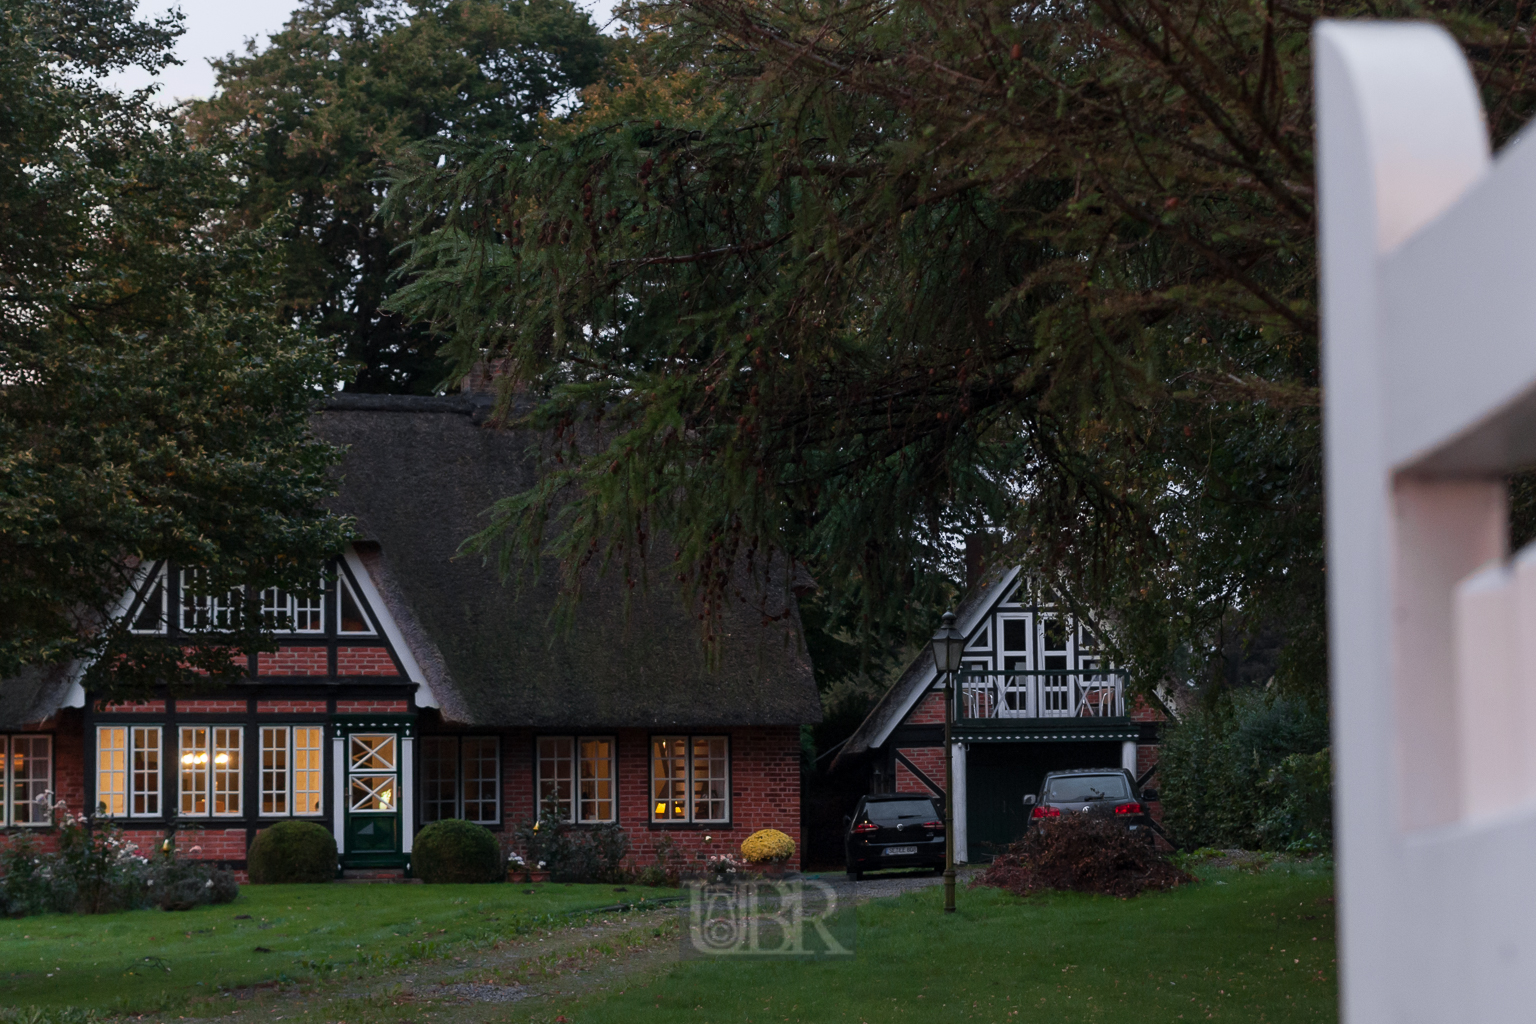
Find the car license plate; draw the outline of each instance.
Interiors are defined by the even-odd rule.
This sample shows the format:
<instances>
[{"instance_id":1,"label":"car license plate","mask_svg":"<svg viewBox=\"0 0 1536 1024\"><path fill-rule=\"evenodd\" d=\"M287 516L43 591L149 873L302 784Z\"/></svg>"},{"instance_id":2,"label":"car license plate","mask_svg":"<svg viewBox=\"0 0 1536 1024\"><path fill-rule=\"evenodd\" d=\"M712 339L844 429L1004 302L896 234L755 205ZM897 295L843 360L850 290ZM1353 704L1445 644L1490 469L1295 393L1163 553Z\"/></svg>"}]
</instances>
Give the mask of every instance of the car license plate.
<instances>
[{"instance_id":1,"label":"car license plate","mask_svg":"<svg viewBox=\"0 0 1536 1024\"><path fill-rule=\"evenodd\" d=\"M884 851L884 855L908 855L915 854L918 849L914 846L898 846L894 847L887 847Z\"/></svg>"}]
</instances>

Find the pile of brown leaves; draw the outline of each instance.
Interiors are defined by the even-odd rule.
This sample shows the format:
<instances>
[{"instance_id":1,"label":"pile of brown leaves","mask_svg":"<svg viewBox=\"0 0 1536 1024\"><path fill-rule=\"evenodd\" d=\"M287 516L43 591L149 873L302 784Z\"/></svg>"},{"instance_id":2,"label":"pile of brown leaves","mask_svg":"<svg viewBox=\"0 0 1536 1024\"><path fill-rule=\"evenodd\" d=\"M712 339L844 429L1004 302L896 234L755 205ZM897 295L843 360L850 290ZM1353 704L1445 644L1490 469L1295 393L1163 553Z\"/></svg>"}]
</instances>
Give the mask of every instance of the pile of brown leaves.
<instances>
[{"instance_id":1,"label":"pile of brown leaves","mask_svg":"<svg viewBox=\"0 0 1536 1024\"><path fill-rule=\"evenodd\" d=\"M1156 850L1148 833L1131 833L1120 822L1082 814L1072 814L1037 824L995 860L978 879L976 884L995 886L1023 895L1043 890L1068 890L1098 893L1126 898L1147 889L1166 890L1194 879Z\"/></svg>"}]
</instances>

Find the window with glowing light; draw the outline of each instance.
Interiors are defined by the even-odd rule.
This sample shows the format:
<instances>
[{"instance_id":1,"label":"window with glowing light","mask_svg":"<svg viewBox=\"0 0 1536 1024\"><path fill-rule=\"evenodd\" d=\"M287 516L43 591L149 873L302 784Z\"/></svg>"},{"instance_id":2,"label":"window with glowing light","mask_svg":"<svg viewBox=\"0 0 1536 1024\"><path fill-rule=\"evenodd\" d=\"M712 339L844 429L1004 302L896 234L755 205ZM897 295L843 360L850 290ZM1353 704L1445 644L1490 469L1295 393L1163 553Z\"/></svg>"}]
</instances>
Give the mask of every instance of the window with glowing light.
<instances>
[{"instance_id":1,"label":"window with glowing light","mask_svg":"<svg viewBox=\"0 0 1536 1024\"><path fill-rule=\"evenodd\" d=\"M544 736L538 738L537 791L541 808L553 802L565 820L584 823L610 822L616 820L616 742L612 736Z\"/></svg>"},{"instance_id":2,"label":"window with glowing light","mask_svg":"<svg viewBox=\"0 0 1536 1024\"><path fill-rule=\"evenodd\" d=\"M729 739L723 736L653 737L651 756L652 770L651 818L658 822L724 822L729 820Z\"/></svg>"},{"instance_id":3,"label":"window with glowing light","mask_svg":"<svg viewBox=\"0 0 1536 1024\"><path fill-rule=\"evenodd\" d=\"M349 736L349 809L354 812L392 812L397 809L398 795L397 754L398 738L393 734L359 734Z\"/></svg>"},{"instance_id":4,"label":"window with glowing light","mask_svg":"<svg viewBox=\"0 0 1536 1024\"><path fill-rule=\"evenodd\" d=\"M263 726L260 730L261 762L261 816L266 817L320 815L323 810L323 729L319 726Z\"/></svg>"},{"instance_id":5,"label":"window with glowing light","mask_svg":"<svg viewBox=\"0 0 1536 1024\"><path fill-rule=\"evenodd\" d=\"M242 762L243 728L236 726L186 726L179 729L178 769L179 773L180 815L192 817L233 817L242 814Z\"/></svg>"},{"instance_id":6,"label":"window with glowing light","mask_svg":"<svg viewBox=\"0 0 1536 1024\"><path fill-rule=\"evenodd\" d=\"M161 813L161 776L162 732L160 726L111 725L98 727L96 754L96 812L109 817L158 817Z\"/></svg>"}]
</instances>

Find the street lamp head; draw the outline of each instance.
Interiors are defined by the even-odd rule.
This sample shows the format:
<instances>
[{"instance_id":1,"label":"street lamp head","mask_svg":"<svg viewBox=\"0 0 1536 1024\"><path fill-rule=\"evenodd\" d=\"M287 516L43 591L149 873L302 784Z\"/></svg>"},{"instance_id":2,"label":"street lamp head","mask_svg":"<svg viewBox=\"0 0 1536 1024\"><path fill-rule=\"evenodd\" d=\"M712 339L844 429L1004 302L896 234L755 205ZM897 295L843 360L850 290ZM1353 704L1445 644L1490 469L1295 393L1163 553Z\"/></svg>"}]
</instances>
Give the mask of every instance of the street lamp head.
<instances>
[{"instance_id":1,"label":"street lamp head","mask_svg":"<svg viewBox=\"0 0 1536 1024\"><path fill-rule=\"evenodd\" d=\"M936 669L940 674L958 671L961 666L961 660L966 636L955 626L956 616L952 611L944 614L941 627L933 636L931 645Z\"/></svg>"}]
</instances>

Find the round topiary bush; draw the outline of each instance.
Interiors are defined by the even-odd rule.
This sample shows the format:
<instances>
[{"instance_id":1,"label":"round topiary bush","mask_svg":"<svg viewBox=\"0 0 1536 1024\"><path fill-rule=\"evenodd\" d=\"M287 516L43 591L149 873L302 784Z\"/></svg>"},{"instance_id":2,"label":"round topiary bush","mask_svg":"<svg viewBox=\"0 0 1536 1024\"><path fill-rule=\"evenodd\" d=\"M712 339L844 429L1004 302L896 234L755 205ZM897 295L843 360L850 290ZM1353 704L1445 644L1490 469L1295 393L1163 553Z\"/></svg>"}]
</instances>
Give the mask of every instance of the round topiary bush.
<instances>
[{"instance_id":1,"label":"round topiary bush","mask_svg":"<svg viewBox=\"0 0 1536 1024\"><path fill-rule=\"evenodd\" d=\"M753 833L742 843L741 852L748 862L754 864L779 864L787 861L795 854L796 844L787 834L774 829L764 829Z\"/></svg>"},{"instance_id":2,"label":"round topiary bush","mask_svg":"<svg viewBox=\"0 0 1536 1024\"><path fill-rule=\"evenodd\" d=\"M253 884L306 883L330 882L335 878L338 860L337 845L329 830L313 822L291 820L280 822L259 832L249 848L247 861L250 880Z\"/></svg>"},{"instance_id":3,"label":"round topiary bush","mask_svg":"<svg viewBox=\"0 0 1536 1024\"><path fill-rule=\"evenodd\" d=\"M486 883L501 880L504 859L495 837L489 830L477 824L457 819L446 819L427 825L415 838L411 855L413 876L428 884L449 883Z\"/></svg>"}]
</instances>

